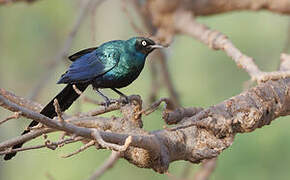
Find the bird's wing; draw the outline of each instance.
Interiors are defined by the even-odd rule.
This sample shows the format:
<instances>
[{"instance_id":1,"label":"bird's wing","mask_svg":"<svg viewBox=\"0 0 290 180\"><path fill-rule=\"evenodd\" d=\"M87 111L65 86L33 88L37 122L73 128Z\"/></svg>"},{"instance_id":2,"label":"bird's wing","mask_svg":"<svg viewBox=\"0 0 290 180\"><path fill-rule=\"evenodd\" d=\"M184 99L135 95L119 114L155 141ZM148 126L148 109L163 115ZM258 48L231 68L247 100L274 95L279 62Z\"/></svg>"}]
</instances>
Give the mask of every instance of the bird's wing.
<instances>
[{"instance_id":1,"label":"bird's wing","mask_svg":"<svg viewBox=\"0 0 290 180\"><path fill-rule=\"evenodd\" d=\"M88 48L80 51L74 54L72 54L71 56L67 57L73 62L78 59L82 56L86 54L90 53L97 49L99 47L91 47L93 48Z\"/></svg>"},{"instance_id":2,"label":"bird's wing","mask_svg":"<svg viewBox=\"0 0 290 180\"><path fill-rule=\"evenodd\" d=\"M73 62L66 73L62 75L59 81L57 82L58 84L63 83L70 83L87 82L91 80L104 74L112 69L118 64L120 57L120 53L115 49L106 49L106 51L98 51L98 50L85 54L81 56Z\"/></svg>"}]
</instances>

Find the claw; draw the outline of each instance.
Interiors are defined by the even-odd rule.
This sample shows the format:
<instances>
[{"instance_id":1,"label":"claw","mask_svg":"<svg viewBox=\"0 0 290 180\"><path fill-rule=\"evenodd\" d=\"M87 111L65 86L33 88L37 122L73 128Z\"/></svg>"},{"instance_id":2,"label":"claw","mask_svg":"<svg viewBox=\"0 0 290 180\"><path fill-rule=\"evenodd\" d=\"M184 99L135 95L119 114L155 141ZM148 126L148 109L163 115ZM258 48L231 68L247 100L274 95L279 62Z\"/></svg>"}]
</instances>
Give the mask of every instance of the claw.
<instances>
[{"instance_id":1,"label":"claw","mask_svg":"<svg viewBox=\"0 0 290 180\"><path fill-rule=\"evenodd\" d=\"M114 88L110 88L122 97L120 98L124 98L125 99L121 99L122 104L124 102L126 104L128 104L130 102L128 97L124 94L118 90Z\"/></svg>"},{"instance_id":2,"label":"claw","mask_svg":"<svg viewBox=\"0 0 290 180\"><path fill-rule=\"evenodd\" d=\"M105 109L109 107L111 103L109 99L106 99L104 104L105 108Z\"/></svg>"},{"instance_id":3,"label":"claw","mask_svg":"<svg viewBox=\"0 0 290 180\"><path fill-rule=\"evenodd\" d=\"M104 106L106 107L104 108L108 108L111 104L118 102L119 101L115 99L111 99L107 98L109 99L105 98L105 102L101 104Z\"/></svg>"},{"instance_id":4,"label":"claw","mask_svg":"<svg viewBox=\"0 0 290 180\"><path fill-rule=\"evenodd\" d=\"M124 104L129 104L130 102L129 98L127 97L129 96L121 96L122 102L126 103Z\"/></svg>"},{"instance_id":5,"label":"claw","mask_svg":"<svg viewBox=\"0 0 290 180\"><path fill-rule=\"evenodd\" d=\"M96 92L101 96L102 96L105 101L104 103L105 109L109 107L111 103L110 99L101 92L100 93L99 89L96 89Z\"/></svg>"}]
</instances>

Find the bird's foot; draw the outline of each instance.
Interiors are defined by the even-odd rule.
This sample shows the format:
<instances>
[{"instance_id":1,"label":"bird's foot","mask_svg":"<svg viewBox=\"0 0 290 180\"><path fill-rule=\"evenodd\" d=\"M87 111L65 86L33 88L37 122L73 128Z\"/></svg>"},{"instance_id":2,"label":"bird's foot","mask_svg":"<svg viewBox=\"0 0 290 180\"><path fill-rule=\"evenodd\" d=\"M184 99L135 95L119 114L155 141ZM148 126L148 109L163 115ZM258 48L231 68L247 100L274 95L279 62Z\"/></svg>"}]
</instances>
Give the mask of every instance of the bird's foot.
<instances>
[{"instance_id":1,"label":"bird's foot","mask_svg":"<svg viewBox=\"0 0 290 180\"><path fill-rule=\"evenodd\" d=\"M109 100L105 100L104 104L105 108L105 109L109 107L111 103L111 101Z\"/></svg>"},{"instance_id":2,"label":"bird's foot","mask_svg":"<svg viewBox=\"0 0 290 180\"><path fill-rule=\"evenodd\" d=\"M112 104L120 102L119 100L115 99L108 99L110 98L104 100L106 101L100 104L103 106L105 106L105 108L107 108Z\"/></svg>"},{"instance_id":3,"label":"bird's foot","mask_svg":"<svg viewBox=\"0 0 290 180\"><path fill-rule=\"evenodd\" d=\"M130 102L130 100L128 96L124 95L125 96L120 96L120 98L121 102L125 104L129 104Z\"/></svg>"},{"instance_id":4,"label":"bird's foot","mask_svg":"<svg viewBox=\"0 0 290 180\"><path fill-rule=\"evenodd\" d=\"M106 101L100 105L106 106L105 107L105 109L109 107L111 103L112 104L118 101L111 99L110 99L106 96L100 91L98 90L100 89L95 89L97 93L101 96L102 96L102 98Z\"/></svg>"},{"instance_id":5,"label":"bird's foot","mask_svg":"<svg viewBox=\"0 0 290 180\"><path fill-rule=\"evenodd\" d=\"M106 99L105 102L102 103L103 107L104 105L106 109L107 108L112 104L116 103L118 101L114 99Z\"/></svg>"},{"instance_id":6,"label":"bird's foot","mask_svg":"<svg viewBox=\"0 0 290 180\"><path fill-rule=\"evenodd\" d=\"M105 102L104 102L101 104L107 108L112 104L116 103L125 104L129 104L130 102L129 98L127 96L123 97L125 96L121 96L120 99L106 99Z\"/></svg>"},{"instance_id":7,"label":"bird's foot","mask_svg":"<svg viewBox=\"0 0 290 180\"><path fill-rule=\"evenodd\" d=\"M121 103L128 104L130 101L128 97L129 96L127 96L115 88L111 88L112 90L116 92L116 93L120 95L120 100L119 100Z\"/></svg>"}]
</instances>

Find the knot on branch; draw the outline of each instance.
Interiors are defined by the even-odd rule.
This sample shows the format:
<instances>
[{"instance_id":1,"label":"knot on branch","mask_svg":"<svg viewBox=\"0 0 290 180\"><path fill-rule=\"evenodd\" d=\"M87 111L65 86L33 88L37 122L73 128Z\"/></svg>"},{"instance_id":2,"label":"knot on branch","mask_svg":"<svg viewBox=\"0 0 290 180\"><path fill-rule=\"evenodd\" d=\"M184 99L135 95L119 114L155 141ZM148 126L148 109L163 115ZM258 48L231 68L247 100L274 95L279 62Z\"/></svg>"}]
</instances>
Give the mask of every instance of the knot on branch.
<instances>
[{"instance_id":1,"label":"knot on branch","mask_svg":"<svg viewBox=\"0 0 290 180\"><path fill-rule=\"evenodd\" d=\"M132 95L128 97L130 102L131 103L127 104L126 105L121 107L121 112L126 119L133 122L137 127L142 128L143 126L143 124L140 113L138 113L142 111L142 100L140 96L138 95Z\"/></svg>"}]
</instances>

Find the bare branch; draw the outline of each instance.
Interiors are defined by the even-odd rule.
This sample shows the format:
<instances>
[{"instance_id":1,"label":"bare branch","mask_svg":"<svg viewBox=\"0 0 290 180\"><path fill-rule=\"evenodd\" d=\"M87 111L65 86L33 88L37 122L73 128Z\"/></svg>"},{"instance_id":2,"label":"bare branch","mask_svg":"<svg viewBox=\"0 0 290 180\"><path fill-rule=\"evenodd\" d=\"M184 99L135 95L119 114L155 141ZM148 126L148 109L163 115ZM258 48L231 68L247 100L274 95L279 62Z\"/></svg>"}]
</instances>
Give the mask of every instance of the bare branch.
<instances>
[{"instance_id":1,"label":"bare branch","mask_svg":"<svg viewBox=\"0 0 290 180\"><path fill-rule=\"evenodd\" d=\"M124 145L120 146L115 144L109 143L104 141L99 131L98 130L94 130L93 132L93 136L97 142L99 144L103 147L109 149L120 152L124 152L123 151L127 150L127 149L132 142L132 136L128 136L125 141Z\"/></svg>"},{"instance_id":2,"label":"bare branch","mask_svg":"<svg viewBox=\"0 0 290 180\"><path fill-rule=\"evenodd\" d=\"M36 130L34 131L21 136L17 137L14 138L0 143L0 150L2 150L6 148L11 147L14 145L21 143L26 142L40 136L44 134L50 133L56 131L56 130L48 128L44 128L46 129L42 129Z\"/></svg>"},{"instance_id":3,"label":"bare branch","mask_svg":"<svg viewBox=\"0 0 290 180\"><path fill-rule=\"evenodd\" d=\"M13 119L17 119L21 116L21 112L15 112L13 115L6 118L0 121L0 125L8 121L9 120Z\"/></svg>"},{"instance_id":4,"label":"bare branch","mask_svg":"<svg viewBox=\"0 0 290 180\"><path fill-rule=\"evenodd\" d=\"M94 145L95 145L95 141L91 140L93 141L91 141L80 148L74 152L71 153L66 155L60 156L63 158L67 158L77 154L81 152Z\"/></svg>"},{"instance_id":5,"label":"bare branch","mask_svg":"<svg viewBox=\"0 0 290 180\"><path fill-rule=\"evenodd\" d=\"M202 162L201 169L199 169L199 170L196 174L195 173L194 180L209 180L209 179L211 175L215 169L216 168L217 158L212 158L214 159L205 160Z\"/></svg>"},{"instance_id":6,"label":"bare branch","mask_svg":"<svg viewBox=\"0 0 290 180\"><path fill-rule=\"evenodd\" d=\"M150 107L146 109L141 111L140 114L148 115L155 111L160 105L163 102L165 102L165 109L170 111L174 110L174 105L172 101L170 99L166 98L163 98L159 99L160 100L153 102L155 103L152 103Z\"/></svg>"},{"instance_id":7,"label":"bare branch","mask_svg":"<svg viewBox=\"0 0 290 180\"><path fill-rule=\"evenodd\" d=\"M181 10L176 13L175 19L176 17L175 26L176 30L180 33L189 35L195 38L215 50L222 50L230 57L234 60L238 67L243 68L251 77L252 81L264 82L270 80L275 80L283 78L290 77L290 70L285 71L267 72L262 72L254 62L253 58L250 57L242 53L239 49L235 47L232 43L226 36L219 32L215 30L210 29L204 25L197 22L193 16L191 12Z\"/></svg>"},{"instance_id":8,"label":"bare branch","mask_svg":"<svg viewBox=\"0 0 290 180\"><path fill-rule=\"evenodd\" d=\"M139 111L135 111L138 104L132 103L121 107L121 112L124 113L122 118L99 118L94 121L92 117L64 119L69 122L61 126L60 122L53 120L25 108L19 106L0 96L0 102L1 106L12 111L21 111L24 117L30 118L44 124L49 127L82 137L97 141L103 148L107 148L124 151L124 158L139 167L151 168L158 172L162 173L166 172L171 162L178 160L184 160L196 163L200 162L205 159L210 159L218 156L221 152L232 144L235 134L240 133L250 132L269 123L278 117L290 114L290 97L289 93L290 83L290 78L273 81L269 81L242 93L219 104L203 110L196 114L197 109L193 108L191 113L194 116L186 117L190 115L190 109L185 109L186 113L178 113L179 109L170 112L185 115L178 124L169 130L165 129L151 132L146 132L140 127L135 119ZM125 143L131 135L132 140L130 145L119 145ZM78 120L82 124L83 128L78 126Z\"/></svg>"},{"instance_id":9,"label":"bare branch","mask_svg":"<svg viewBox=\"0 0 290 180\"><path fill-rule=\"evenodd\" d=\"M105 173L108 169L112 168L119 159L120 157L120 152L112 151L111 155L110 156L104 163L101 167L97 169L94 173L88 180L95 180L97 179Z\"/></svg>"},{"instance_id":10,"label":"bare branch","mask_svg":"<svg viewBox=\"0 0 290 180\"><path fill-rule=\"evenodd\" d=\"M64 120L62 116L62 112L59 104L57 99L54 99L54 103L53 104L55 108L55 111L57 114L59 122L63 124L64 122Z\"/></svg>"},{"instance_id":11,"label":"bare branch","mask_svg":"<svg viewBox=\"0 0 290 180\"><path fill-rule=\"evenodd\" d=\"M40 112L43 107L43 106L39 104L21 97L17 96L14 94L5 90L2 88L0 88L0 95L4 96L4 97L10 101L15 103L19 105L29 109L36 112Z\"/></svg>"},{"instance_id":12,"label":"bare branch","mask_svg":"<svg viewBox=\"0 0 290 180\"><path fill-rule=\"evenodd\" d=\"M32 119L52 128L63 131L80 136L91 139L95 139L95 135L99 141L98 135L100 135L104 141L111 143L121 143L125 144L124 146L118 147L114 146L114 148L122 150L122 149L126 149L126 140L130 135L126 134L120 134L109 132L99 131L98 130L96 134L96 130L87 128L79 127L71 123L66 123L62 124L59 122L51 119L43 115L22 107L12 102L11 102L1 95L0 96L0 102L1 106L12 111L20 111L22 112L24 117L31 119ZM132 145L137 147L144 148L156 148L158 145L153 141L152 140L153 137L149 136L140 136L136 135L138 136L132 136ZM18 142L13 141L13 143L9 142L9 146L11 146ZM0 146L7 146L8 143L1 143ZM142 143L139 142L142 141Z\"/></svg>"},{"instance_id":13,"label":"bare branch","mask_svg":"<svg viewBox=\"0 0 290 180\"><path fill-rule=\"evenodd\" d=\"M162 12L168 14L173 11L177 9L187 9L193 13L197 16L201 16L212 15L232 11L251 10L249 11L267 10L273 12L284 14L290 14L290 0L276 0L272 1L258 0L253 1L251 0L242 0L244 1L236 0L210 0L204 1L196 0L198 1L184 0L172 0L169 2L166 0L160 0L156 1L152 0L149 0L149 7L147 6L148 9L154 9L155 14L162 13ZM162 23L166 23L166 18L164 15L163 22L156 21Z\"/></svg>"},{"instance_id":14,"label":"bare branch","mask_svg":"<svg viewBox=\"0 0 290 180\"><path fill-rule=\"evenodd\" d=\"M108 108L102 108L75 116L62 117L59 105L55 101L55 108L60 121L48 118L38 113L40 108L37 104L14 95L0 88L0 106L14 112L21 112L22 116L39 122L45 125L25 135L0 143L2 153L12 152L8 148L20 142L25 142L46 133L57 131L62 131L72 138L76 136L83 138L84 142L89 142L78 150L66 156L71 156L78 153L95 144L100 145L96 148L104 148L116 150L118 154L109 159L92 177L97 178L121 157L139 167L152 169L160 173L166 173L171 162L182 160L197 163L216 157L233 143L236 134L249 132L269 124L276 118L290 114L290 78L289 57L285 54L281 56L282 62L279 71L271 72L264 72L259 69L252 58L244 54L223 34L197 22L193 14L198 15L225 12L240 9L263 9L283 13L289 13L289 1L278 0L275 7L272 1L250 1L240 2L242 6L237 8L238 1L232 1L227 8L214 10L226 1L221 0L219 5L216 0L207 1L202 3L213 6L195 11L196 7L201 6L201 1L173 0L163 0L157 1L149 0L144 3L144 8L136 0L134 4L139 11L150 34L155 34L153 38L159 39L161 43L166 44L170 43L176 34L185 34L195 38L215 50L222 50L250 75L251 79L260 82L257 86L225 101L205 109L199 108L175 108L180 104L170 77L164 52L159 55L165 84L170 94L170 102L166 97L154 103L147 109L142 109L142 99L138 96L130 96L130 104L123 104L119 100ZM149 132L142 129L142 114L149 114L157 109L161 102L166 102L167 106L163 112L163 120L168 124L176 124L170 128L162 129ZM196 177L203 179L207 179L214 169L215 165L213 160L204 163L202 170ZM74 37L86 12L85 11L90 9L89 3L94 1L87 0L69 37ZM95 116L118 109L122 112L120 117L103 117ZM73 39L68 39L57 60L63 58L71 45ZM56 145L46 139L44 147L55 149L63 144Z\"/></svg>"},{"instance_id":15,"label":"bare branch","mask_svg":"<svg viewBox=\"0 0 290 180\"><path fill-rule=\"evenodd\" d=\"M7 151L1 151L0 154L1 155L17 152L30 150L43 148L46 147L50 149L54 150L59 146L57 145L63 144L67 144L76 142L82 140L83 138L74 139L72 138L67 138L69 139L65 139L61 141L55 142L45 141L45 144L41 145L32 146L19 148L6 150Z\"/></svg>"},{"instance_id":16,"label":"bare branch","mask_svg":"<svg viewBox=\"0 0 290 180\"><path fill-rule=\"evenodd\" d=\"M78 95L82 95L83 92L77 88L75 84L73 84L73 88Z\"/></svg>"},{"instance_id":17,"label":"bare branch","mask_svg":"<svg viewBox=\"0 0 290 180\"><path fill-rule=\"evenodd\" d=\"M210 30L209 28L202 24L198 23L190 12L183 11L179 11L176 15L176 19L175 26L176 30L180 33L186 34L195 38L203 43L207 45L211 48L217 50L221 50L225 51L225 53L235 61L238 66L246 70L253 79L259 77L262 73L258 67L257 67L252 58L245 55L238 49L234 46L226 36L219 32L215 30Z\"/></svg>"}]
</instances>

